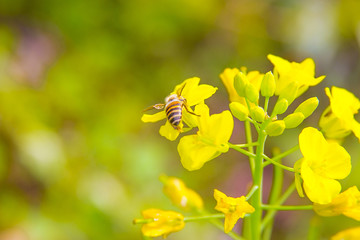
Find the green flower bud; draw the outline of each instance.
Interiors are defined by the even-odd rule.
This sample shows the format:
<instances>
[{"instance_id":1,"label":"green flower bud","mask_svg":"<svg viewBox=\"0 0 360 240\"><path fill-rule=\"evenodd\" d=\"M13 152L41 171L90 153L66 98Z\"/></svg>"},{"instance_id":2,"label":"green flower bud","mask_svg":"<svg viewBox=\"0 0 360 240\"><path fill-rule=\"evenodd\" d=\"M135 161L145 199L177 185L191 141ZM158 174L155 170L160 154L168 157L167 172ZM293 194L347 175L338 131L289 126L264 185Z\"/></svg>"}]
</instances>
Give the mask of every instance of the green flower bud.
<instances>
[{"instance_id":1,"label":"green flower bud","mask_svg":"<svg viewBox=\"0 0 360 240\"><path fill-rule=\"evenodd\" d=\"M301 103L295 110L294 113L301 112L304 116L306 118L310 116L316 109L319 103L319 101L317 97L313 97L311 98L310 98Z\"/></svg>"},{"instance_id":2,"label":"green flower bud","mask_svg":"<svg viewBox=\"0 0 360 240\"><path fill-rule=\"evenodd\" d=\"M271 136L277 136L282 134L285 129L285 122L282 120L278 120L273 122L272 122L266 126L265 130L268 135Z\"/></svg>"},{"instance_id":3,"label":"green flower bud","mask_svg":"<svg viewBox=\"0 0 360 240\"><path fill-rule=\"evenodd\" d=\"M261 85L261 95L265 97L271 97L274 95L276 87L276 83L274 77L274 76L271 71L268 71L264 76Z\"/></svg>"},{"instance_id":4,"label":"green flower bud","mask_svg":"<svg viewBox=\"0 0 360 240\"><path fill-rule=\"evenodd\" d=\"M298 89L299 88L297 83L296 82L292 82L289 84L280 92L279 99L281 99L285 98L288 102L289 105L294 101L297 95Z\"/></svg>"},{"instance_id":5,"label":"green flower bud","mask_svg":"<svg viewBox=\"0 0 360 240\"><path fill-rule=\"evenodd\" d=\"M287 109L288 107L288 103L287 99L283 98L283 99L278 100L274 107L272 115L274 116L280 114L284 113Z\"/></svg>"},{"instance_id":6,"label":"green flower bud","mask_svg":"<svg viewBox=\"0 0 360 240\"><path fill-rule=\"evenodd\" d=\"M296 112L298 113L294 113L290 114L283 119L285 123L287 129L288 128L294 128L301 124L305 118L303 114L300 112Z\"/></svg>"},{"instance_id":7,"label":"green flower bud","mask_svg":"<svg viewBox=\"0 0 360 240\"><path fill-rule=\"evenodd\" d=\"M246 84L245 91L245 95L248 100L253 103L257 103L259 98L259 92L254 85L250 84L248 84L247 86Z\"/></svg>"},{"instance_id":8,"label":"green flower bud","mask_svg":"<svg viewBox=\"0 0 360 240\"><path fill-rule=\"evenodd\" d=\"M258 122L263 122L265 119L265 112L263 108L258 106L255 106L250 109L250 115L252 119Z\"/></svg>"},{"instance_id":9,"label":"green flower bud","mask_svg":"<svg viewBox=\"0 0 360 240\"><path fill-rule=\"evenodd\" d=\"M244 97L245 97L245 90L246 86L250 83L249 82L247 78L246 75L245 75L241 72L239 72L239 73L235 75L234 80L234 87L239 96Z\"/></svg>"},{"instance_id":10,"label":"green flower bud","mask_svg":"<svg viewBox=\"0 0 360 240\"><path fill-rule=\"evenodd\" d=\"M241 121L245 121L247 118L249 113L247 107L246 107L242 104L238 102L231 102L229 105L229 107L233 115L234 116Z\"/></svg>"}]
</instances>

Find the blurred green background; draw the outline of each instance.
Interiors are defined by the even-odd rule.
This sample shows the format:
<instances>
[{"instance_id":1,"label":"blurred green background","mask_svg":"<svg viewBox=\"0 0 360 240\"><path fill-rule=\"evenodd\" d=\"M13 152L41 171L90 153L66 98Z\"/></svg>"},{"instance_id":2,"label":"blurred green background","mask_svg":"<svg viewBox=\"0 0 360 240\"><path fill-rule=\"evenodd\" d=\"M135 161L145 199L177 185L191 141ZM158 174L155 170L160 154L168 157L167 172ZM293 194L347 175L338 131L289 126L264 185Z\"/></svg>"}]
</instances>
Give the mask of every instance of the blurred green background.
<instances>
[{"instance_id":1,"label":"blurred green background","mask_svg":"<svg viewBox=\"0 0 360 240\"><path fill-rule=\"evenodd\" d=\"M140 121L143 108L161 101L184 79L195 76L201 77L201 82L219 87L218 92L207 102L213 114L228 108L227 94L218 77L225 67L247 66L249 70L270 71L272 66L265 56L270 53L298 62L309 56L316 61L316 76L327 75L323 83L307 92L303 98L317 95L321 102L317 113L301 126L316 126L321 111L329 104L322 88L333 85L348 88L360 97L360 70L359 57L360 35L360 0L322 0L318 1L272 0L182 0L129 1L113 0L0 0L0 240L125 239L141 239L140 226L132 226L132 219L140 217L141 210L151 207L166 209L175 209L163 194L158 176L162 173L179 177L203 196L209 209L214 208L213 189L217 188L231 196L244 195L250 183L248 164L244 157L231 151L208 163L200 171L188 172L182 168L176 149L177 141L169 142L157 133L161 123L145 124ZM277 216L273 239L304 239L311 224L316 224L323 239L358 223L345 217L315 218L312 212L290 212ZM225 235L207 223L188 223L182 232L170 235L168 239L228 239ZM353 173L342 182L344 188L359 184L359 143L352 135L344 143L353 158ZM269 148L279 146L283 151L296 144L300 129L295 129L280 137L270 139ZM241 123L237 122L232 142L237 143L244 142ZM296 156L287 160L289 166L296 160ZM295 193L292 201L298 203L299 199ZM287 182L294 177L290 174L286 174ZM271 177L271 168L265 173ZM309 204L308 199L299 202Z\"/></svg>"}]
</instances>

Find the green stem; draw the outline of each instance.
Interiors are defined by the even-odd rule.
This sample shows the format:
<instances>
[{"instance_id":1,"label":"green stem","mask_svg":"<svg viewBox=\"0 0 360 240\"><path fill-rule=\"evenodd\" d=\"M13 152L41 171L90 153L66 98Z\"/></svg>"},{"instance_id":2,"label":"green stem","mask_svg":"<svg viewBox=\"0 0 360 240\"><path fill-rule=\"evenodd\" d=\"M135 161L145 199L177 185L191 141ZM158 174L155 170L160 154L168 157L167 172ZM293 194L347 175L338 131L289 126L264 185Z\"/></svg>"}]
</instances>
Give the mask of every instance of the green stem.
<instances>
[{"instance_id":1,"label":"green stem","mask_svg":"<svg viewBox=\"0 0 360 240\"><path fill-rule=\"evenodd\" d=\"M249 192L246 196L246 197L247 202L256 191L257 189L258 191L259 186L255 185L253 186L252 187Z\"/></svg>"},{"instance_id":2,"label":"green stem","mask_svg":"<svg viewBox=\"0 0 360 240\"><path fill-rule=\"evenodd\" d=\"M252 137L251 126L249 121L245 121L244 126L245 126L245 130L246 140L247 144L253 144ZM252 174L253 175L254 175L255 167L255 163L254 156L250 157L249 156L249 161L250 167ZM254 154L254 150L253 146L249 146L248 148L248 152L252 154Z\"/></svg>"},{"instance_id":3,"label":"green stem","mask_svg":"<svg viewBox=\"0 0 360 240\"><path fill-rule=\"evenodd\" d=\"M217 218L223 218L225 217L224 214L209 214L207 211L203 210L199 210L198 213L202 215L198 216L192 217L185 217L184 220L185 222L185 219L188 219L188 221L192 221L199 220L208 219L211 224L212 224L222 231L224 231L224 224ZM231 231L232 232L225 233L233 239L238 240L246 240L237 234ZM210 219L209 217L210 215Z\"/></svg>"},{"instance_id":4,"label":"green stem","mask_svg":"<svg viewBox=\"0 0 360 240\"><path fill-rule=\"evenodd\" d=\"M225 218L225 215L223 214L213 214L209 215L204 215L196 216L184 217L184 221L186 222L202 220L214 219L221 218Z\"/></svg>"},{"instance_id":5,"label":"green stem","mask_svg":"<svg viewBox=\"0 0 360 240\"><path fill-rule=\"evenodd\" d=\"M221 222L217 219L210 219L210 223L212 224L222 231L224 231L224 226L222 222ZM226 234L232 238L232 239L237 240L246 240L237 234L233 232L229 232L229 233Z\"/></svg>"},{"instance_id":6,"label":"green stem","mask_svg":"<svg viewBox=\"0 0 360 240\"><path fill-rule=\"evenodd\" d=\"M228 146L233 149L249 157L250 158L254 158L256 155L255 154L245 150L240 147L236 145L234 145L228 142Z\"/></svg>"},{"instance_id":7,"label":"green stem","mask_svg":"<svg viewBox=\"0 0 360 240\"><path fill-rule=\"evenodd\" d=\"M282 205L293 192L295 189L295 183L293 182L283 194L275 203L275 205ZM265 216L261 225L261 229L262 231L273 218L277 211L278 210L273 209L271 210L269 210Z\"/></svg>"},{"instance_id":8,"label":"green stem","mask_svg":"<svg viewBox=\"0 0 360 240\"><path fill-rule=\"evenodd\" d=\"M245 144L235 144L233 145L241 148L243 148L252 146L256 146L259 144L256 142L248 144L247 143Z\"/></svg>"},{"instance_id":9,"label":"green stem","mask_svg":"<svg viewBox=\"0 0 360 240\"><path fill-rule=\"evenodd\" d=\"M279 167L292 172L295 172L294 168L288 167L277 162L265 155L263 155L264 159ZM263 166L265 165L264 163Z\"/></svg>"},{"instance_id":10,"label":"green stem","mask_svg":"<svg viewBox=\"0 0 360 240\"><path fill-rule=\"evenodd\" d=\"M280 196L282 189L283 179L284 173L283 169L277 166L273 166L273 176L272 187L270 193L269 200L269 204L274 204L276 201ZM266 240L270 240L271 238L274 220L275 219L271 219L264 230L263 235L263 239ZM280 162L281 164L281 159Z\"/></svg>"},{"instance_id":11,"label":"green stem","mask_svg":"<svg viewBox=\"0 0 360 240\"><path fill-rule=\"evenodd\" d=\"M256 149L255 165L255 169L253 177L253 184L259 186L259 188L254 194L251 199L251 205L255 208L255 212L251 214L250 218L251 220L251 239L257 240L260 239L261 233L261 229L262 207L261 209L262 201L262 193L263 171L263 160L264 148L267 135L263 131L259 131L258 140L258 145Z\"/></svg>"},{"instance_id":12,"label":"green stem","mask_svg":"<svg viewBox=\"0 0 360 240\"><path fill-rule=\"evenodd\" d=\"M298 150L299 149L299 145L297 145L284 152L272 158L272 160L276 162L277 161L278 161L283 158ZM272 163L273 162L266 162L265 164L264 162L264 167Z\"/></svg>"},{"instance_id":13,"label":"green stem","mask_svg":"<svg viewBox=\"0 0 360 240\"><path fill-rule=\"evenodd\" d=\"M280 210L285 211L302 210L311 210L313 209L313 205L303 205L295 206L289 205L285 206L281 205L269 205L263 204L262 207L263 209L268 210Z\"/></svg>"}]
</instances>

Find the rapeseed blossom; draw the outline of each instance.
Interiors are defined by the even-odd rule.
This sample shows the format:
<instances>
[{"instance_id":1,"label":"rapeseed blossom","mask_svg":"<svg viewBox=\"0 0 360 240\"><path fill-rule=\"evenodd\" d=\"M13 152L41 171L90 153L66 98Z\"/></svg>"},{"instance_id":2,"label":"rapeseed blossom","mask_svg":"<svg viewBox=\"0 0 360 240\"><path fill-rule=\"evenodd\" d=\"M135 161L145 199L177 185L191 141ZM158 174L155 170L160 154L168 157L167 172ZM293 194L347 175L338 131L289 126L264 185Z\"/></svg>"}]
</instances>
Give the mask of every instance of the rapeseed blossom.
<instances>
[{"instance_id":1,"label":"rapeseed blossom","mask_svg":"<svg viewBox=\"0 0 360 240\"><path fill-rule=\"evenodd\" d=\"M172 211L165 211L158 209L151 208L153 209L147 209L142 212L143 218L151 220L147 223L143 223L141 230L144 236L151 237L156 237L163 236L165 239L170 233L174 232L179 231L184 228L185 224L184 221L184 217L182 214Z\"/></svg>"},{"instance_id":2,"label":"rapeseed blossom","mask_svg":"<svg viewBox=\"0 0 360 240\"><path fill-rule=\"evenodd\" d=\"M206 99L210 97L216 92L217 88L206 84L199 85L200 79L196 77L194 77L186 80L180 84L176 86L174 90L171 94L177 94L179 90L183 87L181 94L182 97L186 99L186 103L188 107L194 106L202 102ZM168 120L164 125L160 127L159 133L163 136L172 141L176 139L180 132L172 127ZM166 114L165 109L161 111L151 115L147 114L143 114L141 120L144 122L156 122L162 120L166 118ZM195 127L194 122L196 122L195 117L189 113L184 109L182 112L183 120L190 128ZM181 127L182 129L182 122Z\"/></svg>"},{"instance_id":3,"label":"rapeseed blossom","mask_svg":"<svg viewBox=\"0 0 360 240\"><path fill-rule=\"evenodd\" d=\"M325 134L327 138L336 139L341 139L353 132L360 141L360 123L355 120L354 116L360 108L360 101L350 92L345 89L336 87L331 87L331 92L329 88L324 89L330 101L330 106L327 107L320 118L319 125L322 130Z\"/></svg>"},{"instance_id":4,"label":"rapeseed blossom","mask_svg":"<svg viewBox=\"0 0 360 240\"><path fill-rule=\"evenodd\" d=\"M327 204L314 204L314 211L318 214L322 216L336 216L342 214L346 216L354 219L360 222L360 193L356 186L353 186L338 195L333 199L331 203Z\"/></svg>"},{"instance_id":5,"label":"rapeseed blossom","mask_svg":"<svg viewBox=\"0 0 360 240\"><path fill-rule=\"evenodd\" d=\"M299 134L299 146L304 158L300 160L300 169L301 177L303 180L303 186L306 194L311 201L320 204L328 204L341 192L341 185L336 179L342 179L348 176L351 170L351 165L350 156L344 148L335 142L327 142L322 133L316 129L311 127L307 127Z\"/></svg>"},{"instance_id":6,"label":"rapeseed blossom","mask_svg":"<svg viewBox=\"0 0 360 240\"><path fill-rule=\"evenodd\" d=\"M244 218L245 214L251 213L255 211L255 209L246 201L246 197L242 196L238 198L229 197L227 196L223 193L216 189L214 191L214 197L217 202L217 204L215 207L216 210L224 213L225 215L224 229L225 233L227 233L231 231L238 220L240 218Z\"/></svg>"},{"instance_id":7,"label":"rapeseed blossom","mask_svg":"<svg viewBox=\"0 0 360 240\"><path fill-rule=\"evenodd\" d=\"M195 134L182 137L178 145L178 150L182 164L189 171L200 169L203 165L205 163L228 151L229 147L228 142L232 134L234 124L232 115L228 110L221 112L223 113L217 114L209 115L209 108L204 104L200 104L195 107L195 113L199 115L198 120L198 125L199 131Z\"/></svg>"},{"instance_id":8,"label":"rapeseed blossom","mask_svg":"<svg viewBox=\"0 0 360 240\"><path fill-rule=\"evenodd\" d=\"M331 237L331 240L356 240L360 239L360 227L356 227L352 228L342 231Z\"/></svg>"},{"instance_id":9,"label":"rapeseed blossom","mask_svg":"<svg viewBox=\"0 0 360 240\"><path fill-rule=\"evenodd\" d=\"M296 83L298 87L297 95L296 97L300 96L303 93L310 87L308 86L314 86L320 83L326 76L322 76L315 78L315 64L313 59L309 58L305 59L302 63L290 62L280 57L270 54L267 56L274 66L275 70L279 73L279 78L277 79L275 95L280 95L285 88L291 83Z\"/></svg>"}]
</instances>

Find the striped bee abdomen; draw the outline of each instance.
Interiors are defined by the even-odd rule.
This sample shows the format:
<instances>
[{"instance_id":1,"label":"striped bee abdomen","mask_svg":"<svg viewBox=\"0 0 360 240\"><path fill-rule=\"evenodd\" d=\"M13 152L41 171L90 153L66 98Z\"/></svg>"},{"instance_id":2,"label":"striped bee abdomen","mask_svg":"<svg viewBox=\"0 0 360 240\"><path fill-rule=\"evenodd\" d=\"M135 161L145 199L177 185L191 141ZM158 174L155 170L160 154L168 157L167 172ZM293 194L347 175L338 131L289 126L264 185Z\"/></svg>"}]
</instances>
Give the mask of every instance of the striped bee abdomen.
<instances>
[{"instance_id":1,"label":"striped bee abdomen","mask_svg":"<svg viewBox=\"0 0 360 240\"><path fill-rule=\"evenodd\" d=\"M165 110L167 118L170 124L176 129L178 129L178 127L182 119L182 108L183 104L181 100L177 99L173 99L167 103L165 107Z\"/></svg>"}]
</instances>

